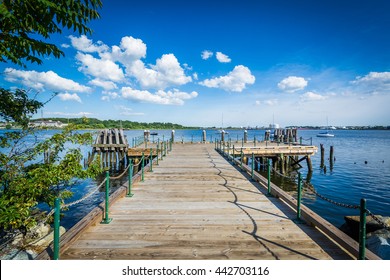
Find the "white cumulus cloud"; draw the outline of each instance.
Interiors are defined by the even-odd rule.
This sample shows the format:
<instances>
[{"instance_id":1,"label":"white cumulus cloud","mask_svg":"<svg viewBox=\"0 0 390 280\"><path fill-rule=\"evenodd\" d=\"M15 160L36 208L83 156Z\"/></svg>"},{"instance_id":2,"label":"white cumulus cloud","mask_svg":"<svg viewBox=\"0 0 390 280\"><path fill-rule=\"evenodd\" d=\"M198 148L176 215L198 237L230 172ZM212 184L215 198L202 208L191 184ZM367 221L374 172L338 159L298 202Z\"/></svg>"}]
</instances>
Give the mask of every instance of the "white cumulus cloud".
<instances>
[{"instance_id":1,"label":"white cumulus cloud","mask_svg":"<svg viewBox=\"0 0 390 280\"><path fill-rule=\"evenodd\" d=\"M212 52L208 50L204 50L203 52L202 50L201 56L203 60L206 60L213 56L213 52Z\"/></svg>"},{"instance_id":2,"label":"white cumulus cloud","mask_svg":"<svg viewBox=\"0 0 390 280\"><path fill-rule=\"evenodd\" d=\"M71 35L69 37L71 41L71 45L77 50L84 52L90 53L97 52L103 52L108 51L109 47L99 40L95 45L92 40L88 39L87 36L83 35L79 36L81 37L76 37Z\"/></svg>"},{"instance_id":3,"label":"white cumulus cloud","mask_svg":"<svg viewBox=\"0 0 390 280\"><path fill-rule=\"evenodd\" d=\"M180 65L176 57L172 54L164 54L161 58L157 59L156 64L148 67L140 60L136 61L131 65L130 69L126 69L135 77L142 87L147 88L164 89L170 86L174 86L183 85L187 83L193 81L191 77L186 75L183 68Z\"/></svg>"},{"instance_id":4,"label":"white cumulus cloud","mask_svg":"<svg viewBox=\"0 0 390 280\"><path fill-rule=\"evenodd\" d=\"M370 72L370 73L362 77L358 77L353 81L350 83L354 86L353 91L356 92L374 94L388 94L390 91L390 72Z\"/></svg>"},{"instance_id":5,"label":"white cumulus cloud","mask_svg":"<svg viewBox=\"0 0 390 280\"><path fill-rule=\"evenodd\" d=\"M320 101L324 100L328 98L329 97L325 96L312 92L306 92L300 96L301 101L304 102L316 101Z\"/></svg>"},{"instance_id":6,"label":"white cumulus cloud","mask_svg":"<svg viewBox=\"0 0 390 280\"><path fill-rule=\"evenodd\" d=\"M118 92L108 91L103 91L102 94L101 100L105 101L109 101L113 99L116 99L120 98L120 94L116 93Z\"/></svg>"},{"instance_id":7,"label":"white cumulus cloud","mask_svg":"<svg viewBox=\"0 0 390 280\"><path fill-rule=\"evenodd\" d=\"M61 93L57 95L59 96L58 97L63 101L75 101L81 103L82 103L81 99L76 93L72 94L68 93Z\"/></svg>"},{"instance_id":8,"label":"white cumulus cloud","mask_svg":"<svg viewBox=\"0 0 390 280\"><path fill-rule=\"evenodd\" d=\"M43 72L20 70L10 68L6 68L4 72L5 74L5 80L16 83L20 83L27 87L37 90L44 90L63 91L84 92L88 92L92 89L90 87L84 86L72 80L64 78L52 71Z\"/></svg>"},{"instance_id":9,"label":"white cumulus cloud","mask_svg":"<svg viewBox=\"0 0 390 280\"><path fill-rule=\"evenodd\" d=\"M220 52L216 52L216 57L219 62L223 63L227 63L231 62L231 59L226 55Z\"/></svg>"},{"instance_id":10,"label":"white cumulus cloud","mask_svg":"<svg viewBox=\"0 0 390 280\"><path fill-rule=\"evenodd\" d=\"M260 105L262 104L270 106L274 106L278 104L280 102L276 99L267 99L269 100L259 101L261 100L256 100L255 103L256 105Z\"/></svg>"},{"instance_id":11,"label":"white cumulus cloud","mask_svg":"<svg viewBox=\"0 0 390 280\"><path fill-rule=\"evenodd\" d=\"M370 72L370 73L362 77L357 77L354 83L364 83L373 82L377 83L377 82L381 83L385 83L390 84L390 72Z\"/></svg>"},{"instance_id":12,"label":"white cumulus cloud","mask_svg":"<svg viewBox=\"0 0 390 280\"><path fill-rule=\"evenodd\" d=\"M146 44L140 39L135 38L131 36L126 36L121 39L119 46L115 45L109 47L102 42L95 43L85 36L77 37L69 36L72 42L72 46L78 50L76 57L80 65L78 70L89 76L93 77L91 84L102 87L106 90L110 90L114 89L114 84L105 81L126 84L130 84L138 83L141 89L150 89L163 90L168 87L183 85L192 81L192 77L185 74L185 70L193 70L188 65L184 64L181 66L174 54L164 54L157 60L155 65L145 63L147 48ZM98 55L92 55L95 51Z\"/></svg>"},{"instance_id":13,"label":"white cumulus cloud","mask_svg":"<svg viewBox=\"0 0 390 280\"><path fill-rule=\"evenodd\" d=\"M141 39L137 39L130 36L126 36L121 39L120 46L113 45L111 49L111 52L107 52L100 54L102 58L122 63L124 65L128 65L135 61L146 57L147 46Z\"/></svg>"},{"instance_id":14,"label":"white cumulus cloud","mask_svg":"<svg viewBox=\"0 0 390 280\"><path fill-rule=\"evenodd\" d=\"M105 80L108 80L116 82L123 81L124 79L124 74L121 68L111 60L103 59L98 59L89 54L84 54L79 52L76 56L76 58L81 64L78 70L88 75Z\"/></svg>"},{"instance_id":15,"label":"white cumulus cloud","mask_svg":"<svg viewBox=\"0 0 390 280\"><path fill-rule=\"evenodd\" d=\"M63 112L56 111L54 112L45 112L45 114L50 115L60 116L67 117L76 117L85 116L94 115L93 113L89 112L79 112L75 113Z\"/></svg>"},{"instance_id":16,"label":"white cumulus cloud","mask_svg":"<svg viewBox=\"0 0 390 280\"><path fill-rule=\"evenodd\" d=\"M241 92L245 89L247 84L254 84L255 78L251 73L250 69L247 67L242 65L238 65L230 72L226 75L211 79L207 79L200 83L201 85L212 88L220 88L227 91Z\"/></svg>"},{"instance_id":17,"label":"white cumulus cloud","mask_svg":"<svg viewBox=\"0 0 390 280\"><path fill-rule=\"evenodd\" d=\"M297 91L302 90L308 85L308 81L306 80L302 77L292 76L290 76L284 79L280 82L278 84L279 89L280 89L287 92L292 93Z\"/></svg>"},{"instance_id":18,"label":"white cumulus cloud","mask_svg":"<svg viewBox=\"0 0 390 280\"><path fill-rule=\"evenodd\" d=\"M117 89L117 85L113 82L111 81L107 81L98 79L94 79L89 82L89 84L100 87L107 91Z\"/></svg>"},{"instance_id":19,"label":"white cumulus cloud","mask_svg":"<svg viewBox=\"0 0 390 280\"><path fill-rule=\"evenodd\" d=\"M152 93L146 90L140 90L134 89L130 87L123 87L121 92L123 98L142 102L158 104L167 105L183 105L185 100L191 99L197 97L198 93L194 91L190 93L182 92L176 89L172 91L166 91L160 90L155 93Z\"/></svg>"}]
</instances>

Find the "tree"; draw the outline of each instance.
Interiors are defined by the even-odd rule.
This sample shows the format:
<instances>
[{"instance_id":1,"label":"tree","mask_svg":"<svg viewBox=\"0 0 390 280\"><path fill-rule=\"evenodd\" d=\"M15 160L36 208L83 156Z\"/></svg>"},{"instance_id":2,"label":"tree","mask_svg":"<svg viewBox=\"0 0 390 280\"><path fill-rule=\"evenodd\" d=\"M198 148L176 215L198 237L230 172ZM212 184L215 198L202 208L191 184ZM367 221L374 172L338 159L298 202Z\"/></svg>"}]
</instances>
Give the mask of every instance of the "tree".
<instances>
[{"instance_id":1,"label":"tree","mask_svg":"<svg viewBox=\"0 0 390 280\"><path fill-rule=\"evenodd\" d=\"M70 186L78 179L94 177L101 172L99 158L92 162L86 170L81 165L82 157L79 146L92 142L92 135L75 133L73 126L69 126L61 132L43 141L38 139L39 133L28 125L32 115L46 104L35 100L35 96L31 96L31 92L19 89L11 90L0 88L0 119L11 122L23 128L18 131L10 131L0 136L0 229L5 231L17 229L25 233L33 226L42 219L42 211L37 206L42 203L52 206L56 196L64 199L71 196ZM42 63L42 58L51 55L58 58L64 55L60 49L50 42L50 34L61 33L64 28L70 29L80 34L90 33L91 29L87 25L91 20L99 18L98 10L102 5L101 0L3 0L0 4L0 62L10 62L27 68L27 63ZM66 149L65 145L72 143L72 149ZM47 155L43 160L43 153Z\"/></svg>"},{"instance_id":2,"label":"tree","mask_svg":"<svg viewBox=\"0 0 390 280\"><path fill-rule=\"evenodd\" d=\"M81 34L91 33L91 29L87 25L89 21L100 17L97 9L102 8L101 0L8 0L3 0L0 6L0 61L4 62L9 61L22 66L26 66L23 60L29 62L41 64L42 62L41 57L52 55L57 58L65 55L57 46L47 41L53 33L61 33L64 28L70 29Z\"/></svg>"}]
</instances>

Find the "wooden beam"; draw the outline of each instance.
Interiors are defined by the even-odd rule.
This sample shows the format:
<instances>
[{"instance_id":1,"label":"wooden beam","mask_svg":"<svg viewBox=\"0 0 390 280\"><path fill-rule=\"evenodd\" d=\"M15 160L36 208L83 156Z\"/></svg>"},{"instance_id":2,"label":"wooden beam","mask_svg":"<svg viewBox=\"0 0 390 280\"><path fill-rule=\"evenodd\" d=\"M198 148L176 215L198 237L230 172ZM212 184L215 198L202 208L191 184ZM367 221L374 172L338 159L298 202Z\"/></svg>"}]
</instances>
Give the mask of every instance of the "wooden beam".
<instances>
[{"instance_id":1,"label":"wooden beam","mask_svg":"<svg viewBox=\"0 0 390 280\"><path fill-rule=\"evenodd\" d=\"M358 258L359 252L359 243L326 220L304 205L301 205L301 214L304 220L310 224L320 229L324 233L346 250L351 253L354 257ZM296 210L297 204L297 200L287 193L271 182L271 194L276 197L282 200L292 208ZM268 180L264 177L257 173L254 174L254 179L258 182L265 188L267 187ZM366 259L371 260L380 260L382 259L372 252L366 248ZM248 165L243 165L244 170L249 174L251 173L251 169ZM234 162L238 165L240 164L240 161L236 159Z\"/></svg>"},{"instance_id":2,"label":"wooden beam","mask_svg":"<svg viewBox=\"0 0 390 280\"><path fill-rule=\"evenodd\" d=\"M93 144L92 147L101 148L127 148L127 145L125 144Z\"/></svg>"}]
</instances>

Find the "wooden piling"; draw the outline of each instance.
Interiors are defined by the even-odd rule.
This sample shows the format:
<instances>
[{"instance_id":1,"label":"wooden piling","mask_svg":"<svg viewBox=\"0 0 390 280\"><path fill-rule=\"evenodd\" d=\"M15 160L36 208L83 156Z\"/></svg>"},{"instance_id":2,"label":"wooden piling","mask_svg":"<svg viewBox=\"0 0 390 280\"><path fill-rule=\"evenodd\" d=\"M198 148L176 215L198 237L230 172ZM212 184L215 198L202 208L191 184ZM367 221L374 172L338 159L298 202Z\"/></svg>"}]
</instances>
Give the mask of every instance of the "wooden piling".
<instances>
[{"instance_id":1,"label":"wooden piling","mask_svg":"<svg viewBox=\"0 0 390 280\"><path fill-rule=\"evenodd\" d=\"M125 165L125 152L127 152L128 146L127 140L124 134L122 129L104 129L99 132L92 147L92 154L88 154L88 162L92 162L95 152L102 156L101 157L102 165L105 167L113 167L117 168ZM147 137L147 133L143 136Z\"/></svg>"},{"instance_id":2,"label":"wooden piling","mask_svg":"<svg viewBox=\"0 0 390 280\"><path fill-rule=\"evenodd\" d=\"M320 168L323 168L324 166L324 154L325 152L323 144L320 144L321 159Z\"/></svg>"},{"instance_id":3,"label":"wooden piling","mask_svg":"<svg viewBox=\"0 0 390 280\"><path fill-rule=\"evenodd\" d=\"M310 156L307 156L306 159L308 170L309 173L312 173L313 171L312 163L311 158Z\"/></svg>"},{"instance_id":4,"label":"wooden piling","mask_svg":"<svg viewBox=\"0 0 390 280\"><path fill-rule=\"evenodd\" d=\"M206 132L204 129L202 132L202 142L205 143L206 143L207 139L206 141L207 138L206 137Z\"/></svg>"},{"instance_id":5,"label":"wooden piling","mask_svg":"<svg viewBox=\"0 0 390 280\"><path fill-rule=\"evenodd\" d=\"M175 130L172 130L171 133L171 140L173 144L175 141Z\"/></svg>"},{"instance_id":6,"label":"wooden piling","mask_svg":"<svg viewBox=\"0 0 390 280\"><path fill-rule=\"evenodd\" d=\"M330 146L330 159L329 157L330 168L331 172L333 170L334 156L334 147L332 146Z\"/></svg>"}]
</instances>

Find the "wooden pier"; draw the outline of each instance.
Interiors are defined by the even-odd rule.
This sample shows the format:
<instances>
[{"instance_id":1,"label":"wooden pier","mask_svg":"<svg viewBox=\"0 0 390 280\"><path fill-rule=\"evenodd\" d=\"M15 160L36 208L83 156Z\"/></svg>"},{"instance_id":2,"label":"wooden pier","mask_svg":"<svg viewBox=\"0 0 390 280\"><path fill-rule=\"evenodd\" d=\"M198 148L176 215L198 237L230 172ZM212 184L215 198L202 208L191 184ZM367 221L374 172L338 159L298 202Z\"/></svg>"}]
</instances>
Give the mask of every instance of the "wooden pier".
<instances>
[{"instance_id":1,"label":"wooden pier","mask_svg":"<svg viewBox=\"0 0 390 280\"><path fill-rule=\"evenodd\" d=\"M127 137L124 134L122 129L105 129L100 131L99 131L94 143L92 146L92 157L88 161L90 162L94 156L96 154L100 155L102 162L104 166L110 166L115 165L119 162L120 163L125 164L126 155L128 147Z\"/></svg>"},{"instance_id":2,"label":"wooden pier","mask_svg":"<svg viewBox=\"0 0 390 280\"><path fill-rule=\"evenodd\" d=\"M108 224L100 224L102 216L101 207L76 225L77 233L71 229L61 239L60 259L101 259L105 260L122 259L268 259L278 260L291 259L297 260L325 259L353 259L352 253L347 253L346 247L356 247L355 243L339 232L334 235L324 234L325 229L333 227L325 221L322 227L312 226L315 214L306 214L311 211L303 209L304 216L308 223L295 223L296 213L290 204L285 202L284 193L278 193L273 197L268 196L264 183L251 181L247 173L243 172L214 149L214 144L175 144L170 154L153 167L153 172L146 172L144 181L136 184L133 188L133 197L125 197L126 189L122 188L115 193L110 208L110 216L113 220ZM48 254L42 253L39 258L48 258ZM345 239L344 242L335 243L338 238ZM368 253L369 257L375 259L375 255Z\"/></svg>"},{"instance_id":3,"label":"wooden pier","mask_svg":"<svg viewBox=\"0 0 390 280\"><path fill-rule=\"evenodd\" d=\"M306 160L308 171L312 172L311 156L315 154L318 150L317 146L309 145L302 145L295 143L282 143L276 142L264 141L262 142L249 142L243 143L236 148L235 145L228 142L220 142L219 144L221 149L228 154L234 156L243 156L243 160L245 164L248 164L248 160L251 156L255 157L257 162L261 162L265 167L267 159L271 159L273 168L280 171L284 175L287 171L301 168L300 161Z\"/></svg>"}]
</instances>

